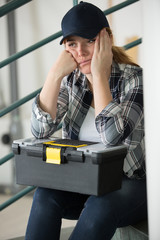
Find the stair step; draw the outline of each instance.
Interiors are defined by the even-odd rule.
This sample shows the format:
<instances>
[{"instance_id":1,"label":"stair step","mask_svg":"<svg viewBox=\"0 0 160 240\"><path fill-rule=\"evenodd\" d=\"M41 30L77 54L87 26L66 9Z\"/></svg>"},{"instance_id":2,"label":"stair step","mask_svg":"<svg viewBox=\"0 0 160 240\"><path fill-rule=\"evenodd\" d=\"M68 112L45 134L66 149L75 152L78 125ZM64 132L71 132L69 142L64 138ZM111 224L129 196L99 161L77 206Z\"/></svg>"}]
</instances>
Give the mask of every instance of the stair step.
<instances>
[{"instance_id":1,"label":"stair step","mask_svg":"<svg viewBox=\"0 0 160 240\"><path fill-rule=\"evenodd\" d=\"M11 238L13 239L7 239L10 240L24 240L24 236L20 236L22 237Z\"/></svg>"},{"instance_id":2,"label":"stair step","mask_svg":"<svg viewBox=\"0 0 160 240\"><path fill-rule=\"evenodd\" d=\"M134 240L132 239L137 240L147 240L149 239L148 234L148 226L147 221L142 221L135 225L125 227L117 229L117 230L113 238L111 239L114 240Z\"/></svg>"},{"instance_id":3,"label":"stair step","mask_svg":"<svg viewBox=\"0 0 160 240\"><path fill-rule=\"evenodd\" d=\"M117 230L112 240L146 240L150 239L148 237L148 228L147 221L143 221L135 225L125 227L117 229ZM66 227L68 228L63 228L61 232L61 236L60 240L67 240L72 232L74 227ZM19 237L9 240L24 240L24 236L23 237Z\"/></svg>"}]
</instances>

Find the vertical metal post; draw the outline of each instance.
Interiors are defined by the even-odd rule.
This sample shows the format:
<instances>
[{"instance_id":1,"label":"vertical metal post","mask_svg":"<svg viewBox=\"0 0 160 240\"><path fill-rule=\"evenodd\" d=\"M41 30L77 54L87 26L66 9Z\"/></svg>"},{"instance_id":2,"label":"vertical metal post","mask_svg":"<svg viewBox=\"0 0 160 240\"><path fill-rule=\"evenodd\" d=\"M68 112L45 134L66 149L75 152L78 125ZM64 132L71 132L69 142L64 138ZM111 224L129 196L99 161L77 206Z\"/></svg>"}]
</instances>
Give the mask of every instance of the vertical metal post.
<instances>
[{"instance_id":1,"label":"vertical metal post","mask_svg":"<svg viewBox=\"0 0 160 240\"><path fill-rule=\"evenodd\" d=\"M15 20L14 11L13 11L7 15L8 33L8 39L9 55L16 53L16 42L15 25ZM10 75L10 86L11 102L14 101L16 101L18 98L18 91L17 74L17 62L15 61L9 65Z\"/></svg>"},{"instance_id":2,"label":"vertical metal post","mask_svg":"<svg viewBox=\"0 0 160 240\"><path fill-rule=\"evenodd\" d=\"M7 15L8 33L8 39L9 55L16 53L16 34L15 23L15 19L14 10ZM17 66L17 62L15 61L9 65L10 77L10 99L11 103L12 103L17 100L18 100L18 85ZM19 117L19 109L15 109L11 114L12 118L11 123L11 135L13 139L18 138L20 138L22 133L21 123Z\"/></svg>"},{"instance_id":3,"label":"vertical metal post","mask_svg":"<svg viewBox=\"0 0 160 240\"><path fill-rule=\"evenodd\" d=\"M7 14L8 35L8 41L9 55L16 53L16 38L15 19L15 15L14 11L11 11L11 12ZM22 138L22 126L19 111L19 109L18 108L11 112L11 119L9 137L10 135L10 139L11 143L14 139L18 139ZM12 103L17 100L18 100L19 96L18 95L18 82L17 65L17 61L13 61L9 66L10 76L10 99L11 103ZM16 192L19 188L17 184L16 186L15 173L15 169L14 162L12 162L12 177L11 190L12 192Z\"/></svg>"},{"instance_id":4,"label":"vertical metal post","mask_svg":"<svg viewBox=\"0 0 160 240\"><path fill-rule=\"evenodd\" d=\"M146 147L146 156L147 178L148 205L149 237L150 240L156 240L160 239L160 229L159 225L160 221L160 189L159 185L160 181L160 143L159 139L160 135L160 88L159 67L160 63L159 59L160 55L160 30L159 26L160 20L160 0L142 0L142 8L143 38L143 42L142 46L143 50L142 55L143 59L144 79L144 98L145 120Z\"/></svg>"},{"instance_id":5,"label":"vertical metal post","mask_svg":"<svg viewBox=\"0 0 160 240\"><path fill-rule=\"evenodd\" d=\"M78 0L73 0L73 6L77 5L78 4Z\"/></svg>"}]
</instances>

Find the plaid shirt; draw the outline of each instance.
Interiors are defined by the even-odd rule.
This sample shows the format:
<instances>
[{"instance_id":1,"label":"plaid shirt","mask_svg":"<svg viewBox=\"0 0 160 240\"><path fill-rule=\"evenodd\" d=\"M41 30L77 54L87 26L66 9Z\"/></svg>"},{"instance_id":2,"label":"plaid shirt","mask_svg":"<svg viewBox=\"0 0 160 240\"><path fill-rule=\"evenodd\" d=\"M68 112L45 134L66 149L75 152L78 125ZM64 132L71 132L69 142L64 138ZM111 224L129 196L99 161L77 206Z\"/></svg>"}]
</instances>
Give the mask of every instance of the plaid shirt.
<instances>
[{"instance_id":1,"label":"plaid shirt","mask_svg":"<svg viewBox=\"0 0 160 240\"><path fill-rule=\"evenodd\" d=\"M131 178L133 177L140 178L145 175L145 167L144 128L143 101L143 93L142 70L141 68L133 65L117 64L113 61L111 75L109 80L111 93L112 93L113 101L108 104L95 119L95 124L102 142L106 145L111 145L124 144L128 147L128 152L124 162L124 173ZM79 132L84 119L85 118L91 104L93 96L91 91L89 89L87 80L85 75L79 72L79 70L76 70L69 75L65 77L62 82L58 99L56 120L53 120L49 114L41 110L38 103L39 97L37 96L33 104L31 124L31 127L33 135L38 138L43 138L51 136L57 129L57 128L63 117L62 130L63 138L74 139L78 139Z\"/></svg>"}]
</instances>

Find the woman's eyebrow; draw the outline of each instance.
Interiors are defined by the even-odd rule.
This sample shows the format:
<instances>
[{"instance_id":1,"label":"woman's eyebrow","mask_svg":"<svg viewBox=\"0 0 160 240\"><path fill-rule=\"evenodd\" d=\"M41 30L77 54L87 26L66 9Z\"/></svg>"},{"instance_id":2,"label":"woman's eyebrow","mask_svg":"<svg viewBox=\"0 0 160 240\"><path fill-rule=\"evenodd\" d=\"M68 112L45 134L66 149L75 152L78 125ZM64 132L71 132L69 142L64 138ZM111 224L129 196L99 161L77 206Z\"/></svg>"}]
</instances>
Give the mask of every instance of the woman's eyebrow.
<instances>
[{"instance_id":1,"label":"woman's eyebrow","mask_svg":"<svg viewBox=\"0 0 160 240\"><path fill-rule=\"evenodd\" d=\"M67 42L74 41L76 40L73 38L69 38L68 40L67 38Z\"/></svg>"}]
</instances>

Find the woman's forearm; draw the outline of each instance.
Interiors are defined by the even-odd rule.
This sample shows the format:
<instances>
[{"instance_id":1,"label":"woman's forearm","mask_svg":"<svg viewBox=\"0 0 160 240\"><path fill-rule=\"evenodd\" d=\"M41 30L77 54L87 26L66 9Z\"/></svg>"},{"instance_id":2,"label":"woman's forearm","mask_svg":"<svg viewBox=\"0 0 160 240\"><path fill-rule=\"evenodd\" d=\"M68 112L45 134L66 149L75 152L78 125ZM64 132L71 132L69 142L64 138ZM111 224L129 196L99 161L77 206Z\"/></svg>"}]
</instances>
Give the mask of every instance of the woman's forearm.
<instances>
[{"instance_id":1,"label":"woman's forearm","mask_svg":"<svg viewBox=\"0 0 160 240\"><path fill-rule=\"evenodd\" d=\"M51 71L50 71L48 75L44 85L40 94L39 101L40 108L44 111L50 114L53 120L56 116L57 105L57 101L59 93L61 83L62 79L62 77L55 76Z\"/></svg>"},{"instance_id":2,"label":"woman's forearm","mask_svg":"<svg viewBox=\"0 0 160 240\"><path fill-rule=\"evenodd\" d=\"M95 113L96 117L112 100L112 96L111 93L107 76L98 76L100 77L95 77L93 80L93 91L94 97Z\"/></svg>"}]
</instances>

